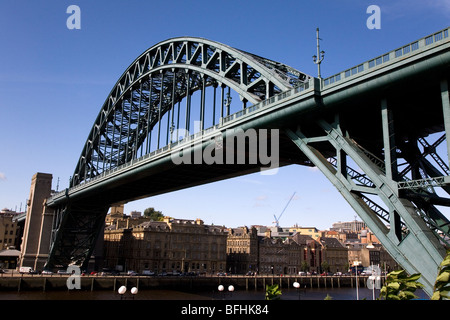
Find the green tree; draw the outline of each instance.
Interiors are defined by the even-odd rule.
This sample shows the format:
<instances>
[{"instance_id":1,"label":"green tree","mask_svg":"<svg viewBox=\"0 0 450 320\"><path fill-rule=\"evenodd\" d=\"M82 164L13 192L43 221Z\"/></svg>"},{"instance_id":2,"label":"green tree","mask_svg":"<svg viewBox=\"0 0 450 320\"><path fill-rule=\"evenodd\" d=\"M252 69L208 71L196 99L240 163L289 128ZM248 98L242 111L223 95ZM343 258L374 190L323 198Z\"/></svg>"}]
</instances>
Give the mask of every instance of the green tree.
<instances>
[{"instance_id":1,"label":"green tree","mask_svg":"<svg viewBox=\"0 0 450 320\"><path fill-rule=\"evenodd\" d=\"M324 260L321 265L322 270L323 272L327 272L329 271L329 267L330 267L327 261L325 260Z\"/></svg>"},{"instance_id":2,"label":"green tree","mask_svg":"<svg viewBox=\"0 0 450 320\"><path fill-rule=\"evenodd\" d=\"M149 218L154 221L163 221L164 216L161 211L157 211L152 207L151 207L144 210L144 216Z\"/></svg>"},{"instance_id":3,"label":"green tree","mask_svg":"<svg viewBox=\"0 0 450 320\"><path fill-rule=\"evenodd\" d=\"M309 271L309 264L305 261L304 260L301 264L301 270L305 272Z\"/></svg>"},{"instance_id":4,"label":"green tree","mask_svg":"<svg viewBox=\"0 0 450 320\"><path fill-rule=\"evenodd\" d=\"M384 298L386 300L409 300L419 298L413 293L418 289L423 288L422 284L417 281L422 276L419 273L408 276L405 270L400 270L391 272L387 276L386 282L380 291L380 298Z\"/></svg>"},{"instance_id":5,"label":"green tree","mask_svg":"<svg viewBox=\"0 0 450 320\"><path fill-rule=\"evenodd\" d=\"M450 250L448 250L446 256L440 265L438 275L434 287L434 292L430 300L450 300Z\"/></svg>"}]
</instances>

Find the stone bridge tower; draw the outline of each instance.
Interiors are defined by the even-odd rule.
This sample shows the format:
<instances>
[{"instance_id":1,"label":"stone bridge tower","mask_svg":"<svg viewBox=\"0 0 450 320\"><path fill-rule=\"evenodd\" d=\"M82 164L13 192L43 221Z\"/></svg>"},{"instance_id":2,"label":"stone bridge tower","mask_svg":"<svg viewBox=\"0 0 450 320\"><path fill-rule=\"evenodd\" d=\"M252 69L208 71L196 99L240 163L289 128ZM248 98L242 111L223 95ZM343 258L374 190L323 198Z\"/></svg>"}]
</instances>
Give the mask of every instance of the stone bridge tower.
<instances>
[{"instance_id":1,"label":"stone bridge tower","mask_svg":"<svg viewBox=\"0 0 450 320\"><path fill-rule=\"evenodd\" d=\"M29 199L27 205L27 209L24 232L21 250L21 257L19 266L31 267L36 270L42 270L48 256L50 244L53 218L53 210L49 208L45 205L46 199L51 196L52 175L45 173L36 173L32 178Z\"/></svg>"}]
</instances>

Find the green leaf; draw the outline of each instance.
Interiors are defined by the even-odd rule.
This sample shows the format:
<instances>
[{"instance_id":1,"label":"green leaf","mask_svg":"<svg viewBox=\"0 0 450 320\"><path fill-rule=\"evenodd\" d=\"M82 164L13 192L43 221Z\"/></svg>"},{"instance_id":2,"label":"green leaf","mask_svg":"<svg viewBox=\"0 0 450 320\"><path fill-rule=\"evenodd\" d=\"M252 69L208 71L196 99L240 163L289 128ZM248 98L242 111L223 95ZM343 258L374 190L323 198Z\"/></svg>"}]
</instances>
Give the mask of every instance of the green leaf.
<instances>
[{"instance_id":1,"label":"green leaf","mask_svg":"<svg viewBox=\"0 0 450 320\"><path fill-rule=\"evenodd\" d=\"M425 287L423 286L424 285L418 282L409 282L405 283L406 288L410 289L414 290L413 291L417 289Z\"/></svg>"},{"instance_id":2,"label":"green leaf","mask_svg":"<svg viewBox=\"0 0 450 320\"><path fill-rule=\"evenodd\" d=\"M388 284L387 283L387 287L391 288L395 290L398 290L400 288L400 284L397 282L393 282Z\"/></svg>"},{"instance_id":3,"label":"green leaf","mask_svg":"<svg viewBox=\"0 0 450 320\"><path fill-rule=\"evenodd\" d=\"M389 277L393 280L398 279L404 272L404 270L396 270L398 271L393 271L388 274L388 279Z\"/></svg>"},{"instance_id":4,"label":"green leaf","mask_svg":"<svg viewBox=\"0 0 450 320\"><path fill-rule=\"evenodd\" d=\"M387 297L387 300L401 300L398 296L393 294L389 294Z\"/></svg>"},{"instance_id":5,"label":"green leaf","mask_svg":"<svg viewBox=\"0 0 450 320\"><path fill-rule=\"evenodd\" d=\"M407 291L403 291L405 299L410 300L410 299L414 299L419 298L416 295L411 292Z\"/></svg>"},{"instance_id":6,"label":"green leaf","mask_svg":"<svg viewBox=\"0 0 450 320\"><path fill-rule=\"evenodd\" d=\"M450 277L450 272L444 272L440 274L439 274L437 278L436 277L436 281L447 282L449 281Z\"/></svg>"},{"instance_id":7,"label":"green leaf","mask_svg":"<svg viewBox=\"0 0 450 320\"><path fill-rule=\"evenodd\" d=\"M439 291L435 291L432 296L431 299L432 300L440 300L440 293Z\"/></svg>"},{"instance_id":8,"label":"green leaf","mask_svg":"<svg viewBox=\"0 0 450 320\"><path fill-rule=\"evenodd\" d=\"M447 258L446 258L442 261L440 265L441 267L450 266L450 257L449 257Z\"/></svg>"},{"instance_id":9,"label":"green leaf","mask_svg":"<svg viewBox=\"0 0 450 320\"><path fill-rule=\"evenodd\" d=\"M421 274L419 273L415 273L417 274L414 274L410 276L405 278L405 280L410 281L417 281L421 276Z\"/></svg>"},{"instance_id":10,"label":"green leaf","mask_svg":"<svg viewBox=\"0 0 450 320\"><path fill-rule=\"evenodd\" d=\"M446 290L447 291L440 291L440 294L441 298L445 298L446 300L450 299L450 291Z\"/></svg>"}]
</instances>

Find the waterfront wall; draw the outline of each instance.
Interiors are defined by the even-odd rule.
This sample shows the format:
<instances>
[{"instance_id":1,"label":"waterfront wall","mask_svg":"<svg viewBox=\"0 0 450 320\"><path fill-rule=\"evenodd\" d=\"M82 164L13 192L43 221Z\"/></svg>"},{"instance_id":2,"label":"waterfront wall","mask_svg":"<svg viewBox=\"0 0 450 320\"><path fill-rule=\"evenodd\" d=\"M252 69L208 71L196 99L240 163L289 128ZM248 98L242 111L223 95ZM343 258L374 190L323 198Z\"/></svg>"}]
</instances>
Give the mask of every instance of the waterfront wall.
<instances>
[{"instance_id":1,"label":"waterfront wall","mask_svg":"<svg viewBox=\"0 0 450 320\"><path fill-rule=\"evenodd\" d=\"M203 276L199 277L158 277L136 276L81 276L81 290L110 290L117 291L119 287L123 285L128 288L137 287L139 290L144 289L165 289L188 290L217 290L218 285L222 284L226 287L232 285L238 290L253 290L264 289L266 285L272 285L277 284L282 288L292 288L295 281L300 282L300 289L315 288L329 288L352 287L356 286L356 277L352 276L272 276L257 276L207 277ZM0 291L23 291L40 290L44 291L61 290L68 290L66 283L68 276L58 276L60 275L46 276L39 275L31 276L9 276L0 277ZM361 288L366 286L368 276L358 276L358 284Z\"/></svg>"}]
</instances>

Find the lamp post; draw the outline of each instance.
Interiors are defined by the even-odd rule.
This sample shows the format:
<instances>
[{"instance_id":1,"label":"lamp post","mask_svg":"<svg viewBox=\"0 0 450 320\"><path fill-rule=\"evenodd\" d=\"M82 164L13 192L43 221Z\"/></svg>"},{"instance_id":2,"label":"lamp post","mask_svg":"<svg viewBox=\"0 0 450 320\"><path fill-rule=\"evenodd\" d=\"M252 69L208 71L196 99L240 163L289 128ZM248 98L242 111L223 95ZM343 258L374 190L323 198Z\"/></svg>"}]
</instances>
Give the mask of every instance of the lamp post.
<instances>
[{"instance_id":1,"label":"lamp post","mask_svg":"<svg viewBox=\"0 0 450 320\"><path fill-rule=\"evenodd\" d=\"M372 282L371 285L372 286L373 300L375 300L375 283L376 277L374 275L370 275L368 279Z\"/></svg>"},{"instance_id":2,"label":"lamp post","mask_svg":"<svg viewBox=\"0 0 450 320\"><path fill-rule=\"evenodd\" d=\"M359 300L359 296L358 279L358 267L361 262L359 261L354 261L353 264L353 266L355 266L356 282L356 286L357 300Z\"/></svg>"},{"instance_id":3,"label":"lamp post","mask_svg":"<svg viewBox=\"0 0 450 320\"><path fill-rule=\"evenodd\" d=\"M225 298L225 294L224 289L226 288L222 285L220 285L218 286L218 290L222 295L222 300L226 299ZM233 285L229 285L228 287L228 291L230 294L230 298L232 294L233 291L234 293L234 287Z\"/></svg>"},{"instance_id":4,"label":"lamp post","mask_svg":"<svg viewBox=\"0 0 450 320\"><path fill-rule=\"evenodd\" d=\"M231 95L230 94L230 89L226 95L226 98L224 100L224 104L226 107L226 115L229 116L230 114L230 107L232 99Z\"/></svg>"},{"instance_id":5,"label":"lamp post","mask_svg":"<svg viewBox=\"0 0 450 320\"><path fill-rule=\"evenodd\" d=\"M233 285L229 285L228 288L229 293L230 291L230 296L231 298L233 291L234 293L234 286Z\"/></svg>"},{"instance_id":6,"label":"lamp post","mask_svg":"<svg viewBox=\"0 0 450 320\"><path fill-rule=\"evenodd\" d=\"M123 297L123 296L127 290L128 289L124 286L121 286L118 290L118 292L121 298L122 301Z\"/></svg>"},{"instance_id":7,"label":"lamp post","mask_svg":"<svg viewBox=\"0 0 450 320\"><path fill-rule=\"evenodd\" d=\"M300 286L299 282L295 281L293 284L293 287L297 289L298 295L298 300L300 300L300 289L299 291Z\"/></svg>"},{"instance_id":8,"label":"lamp post","mask_svg":"<svg viewBox=\"0 0 450 320\"><path fill-rule=\"evenodd\" d=\"M122 301L123 300L125 299L124 294L125 294L127 290L126 286L122 286L118 289L118 293L120 296ZM131 292L132 296L133 301L135 296L138 292L138 291L137 287L133 287L130 292Z\"/></svg>"},{"instance_id":9,"label":"lamp post","mask_svg":"<svg viewBox=\"0 0 450 320\"><path fill-rule=\"evenodd\" d=\"M131 293L133 297L133 301L134 299L134 298L138 292L138 289L135 287L134 286L131 290Z\"/></svg>"},{"instance_id":10,"label":"lamp post","mask_svg":"<svg viewBox=\"0 0 450 320\"><path fill-rule=\"evenodd\" d=\"M321 40L319 37L319 28L316 29L317 47L317 54L313 56L313 61L318 67L318 78L322 78L321 77L320 65L324 58L324 50L320 51L320 47L319 40Z\"/></svg>"},{"instance_id":11,"label":"lamp post","mask_svg":"<svg viewBox=\"0 0 450 320\"><path fill-rule=\"evenodd\" d=\"M368 279L367 283L367 287L370 289L372 289L373 296L373 300L375 300L375 289L381 289L381 269L378 267L380 266L372 265L370 266L371 272L371 274Z\"/></svg>"},{"instance_id":12,"label":"lamp post","mask_svg":"<svg viewBox=\"0 0 450 320\"><path fill-rule=\"evenodd\" d=\"M222 292L224 290L224 286L223 285L219 285L218 288L219 292Z\"/></svg>"}]
</instances>

